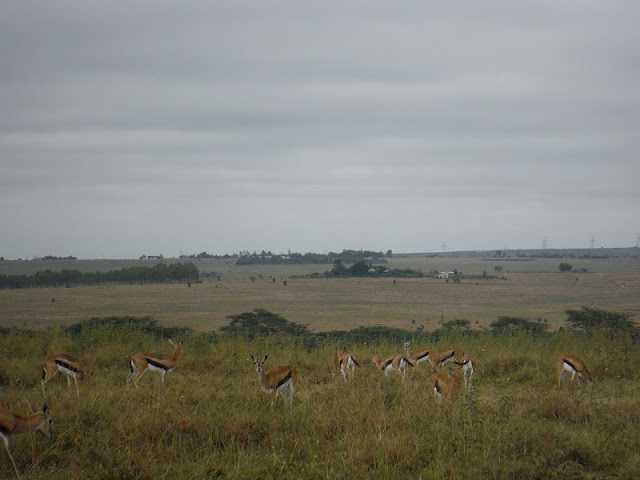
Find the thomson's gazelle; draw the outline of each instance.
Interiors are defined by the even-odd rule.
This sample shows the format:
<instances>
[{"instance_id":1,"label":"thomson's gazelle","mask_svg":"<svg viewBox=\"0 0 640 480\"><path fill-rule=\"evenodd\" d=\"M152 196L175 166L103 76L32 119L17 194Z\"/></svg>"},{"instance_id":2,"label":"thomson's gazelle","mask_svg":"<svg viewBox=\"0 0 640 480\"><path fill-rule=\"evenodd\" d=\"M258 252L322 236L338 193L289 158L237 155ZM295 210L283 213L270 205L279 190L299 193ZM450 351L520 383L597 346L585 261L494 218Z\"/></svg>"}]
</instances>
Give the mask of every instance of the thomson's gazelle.
<instances>
[{"instance_id":1,"label":"thomson's gazelle","mask_svg":"<svg viewBox=\"0 0 640 480\"><path fill-rule=\"evenodd\" d=\"M432 370L435 372L438 368L442 368L449 362L455 362L464 357L464 352L454 347L450 347L448 348L431 354L430 358L430 362L432 366Z\"/></svg>"},{"instance_id":2,"label":"thomson's gazelle","mask_svg":"<svg viewBox=\"0 0 640 480\"><path fill-rule=\"evenodd\" d=\"M44 362L41 382L43 395L46 397L45 388L45 384L54 377L58 373L66 377L69 388L73 379L77 393L79 397L78 379L91 381L91 374L85 373L85 366L78 360L70 355L62 354L55 354L49 356Z\"/></svg>"},{"instance_id":3,"label":"thomson's gazelle","mask_svg":"<svg viewBox=\"0 0 640 480\"><path fill-rule=\"evenodd\" d=\"M465 386L466 390L471 390L473 387L474 363L473 359L470 356L466 355L459 361L455 360L455 364L462 367Z\"/></svg>"},{"instance_id":4,"label":"thomson's gazelle","mask_svg":"<svg viewBox=\"0 0 640 480\"><path fill-rule=\"evenodd\" d=\"M409 360L415 363L416 369L420 363L427 363L431 366L431 360L432 350L427 348L428 349L422 349L410 351L411 342L407 341L408 342L404 342L404 348L406 353Z\"/></svg>"},{"instance_id":5,"label":"thomson's gazelle","mask_svg":"<svg viewBox=\"0 0 640 480\"><path fill-rule=\"evenodd\" d=\"M591 383L592 379L592 376L586 364L581 359L576 356L567 354L558 357L556 362L557 372L557 383L560 387L565 374L570 373L572 382L577 376L578 382L582 378Z\"/></svg>"},{"instance_id":6,"label":"thomson's gazelle","mask_svg":"<svg viewBox=\"0 0 640 480\"><path fill-rule=\"evenodd\" d=\"M347 353L346 347L339 348L336 346L334 354L332 356L332 365L333 369L332 372L335 377L340 371L340 360L342 356L346 353Z\"/></svg>"},{"instance_id":7,"label":"thomson's gazelle","mask_svg":"<svg viewBox=\"0 0 640 480\"><path fill-rule=\"evenodd\" d=\"M146 371L159 372L161 375L161 383L164 384L164 379L167 372L171 372L175 367L179 359L183 352L183 342L176 343L171 340L168 341L175 347L171 355L148 353L139 353L132 356L130 362L131 372L127 379L127 387L132 380L137 389L139 380Z\"/></svg>"},{"instance_id":8,"label":"thomson's gazelle","mask_svg":"<svg viewBox=\"0 0 640 480\"><path fill-rule=\"evenodd\" d=\"M406 355L399 354L395 354L387 357L383 360L378 354L374 354L369 348L373 362L379 370L383 371L387 375L391 372L395 371L402 377L402 381L404 382L406 373L406 367L409 366L414 367L413 363L408 359Z\"/></svg>"},{"instance_id":9,"label":"thomson's gazelle","mask_svg":"<svg viewBox=\"0 0 640 480\"><path fill-rule=\"evenodd\" d=\"M263 365L270 354L265 355L263 358L259 358L250 353L250 357L253 361L256 367L261 386L266 393L273 394L271 401L271 406L274 407L278 395L281 395L285 404L292 405L294 394L294 385L297 380L297 371L294 366L287 364L278 366L266 371L264 370Z\"/></svg>"},{"instance_id":10,"label":"thomson's gazelle","mask_svg":"<svg viewBox=\"0 0 640 480\"><path fill-rule=\"evenodd\" d=\"M345 351L339 360L340 370L344 378L345 382L348 380L348 376L352 381L354 376L356 366L359 366L359 364L352 353Z\"/></svg>"},{"instance_id":11,"label":"thomson's gazelle","mask_svg":"<svg viewBox=\"0 0 640 480\"><path fill-rule=\"evenodd\" d=\"M460 379L454 375L453 371L450 368L448 372L439 372L431 376L431 383L436 400L440 402L444 399L451 400L455 398L458 394L460 389L461 383Z\"/></svg>"},{"instance_id":12,"label":"thomson's gazelle","mask_svg":"<svg viewBox=\"0 0 640 480\"><path fill-rule=\"evenodd\" d=\"M0 405L0 437L3 441L7 452L10 458L18 478L21 478L11 450L10 441L13 436L35 431L39 431L50 439L54 439L51 429L51 420L48 409L47 403L45 401L41 412L36 412L34 408L29 404L32 414L28 416L23 416L15 414Z\"/></svg>"}]
</instances>

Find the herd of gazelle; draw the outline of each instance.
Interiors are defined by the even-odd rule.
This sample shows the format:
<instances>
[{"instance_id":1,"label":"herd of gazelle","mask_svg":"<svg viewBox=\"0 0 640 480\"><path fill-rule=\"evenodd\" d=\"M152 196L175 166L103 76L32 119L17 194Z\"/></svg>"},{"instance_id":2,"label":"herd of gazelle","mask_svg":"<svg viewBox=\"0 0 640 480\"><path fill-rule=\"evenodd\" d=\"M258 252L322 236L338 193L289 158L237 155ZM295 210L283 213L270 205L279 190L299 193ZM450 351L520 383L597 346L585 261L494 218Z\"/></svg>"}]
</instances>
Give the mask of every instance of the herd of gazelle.
<instances>
[{"instance_id":1,"label":"herd of gazelle","mask_svg":"<svg viewBox=\"0 0 640 480\"><path fill-rule=\"evenodd\" d=\"M34 408L29 404L32 413L27 416L15 414L0 405L0 435L18 478L21 478L19 471L11 451L10 441L13 436L34 431L39 431L49 438L53 439L50 415L46 400L40 412L36 412ZM169 340L174 347L172 355L149 353L139 353L132 356L129 360L131 372L127 379L127 387L132 381L137 388L138 383L143 374L147 371L157 372L161 374L161 381L163 385L166 373L172 371L176 365L183 351L183 342L177 343ZM46 399L45 384L59 373L67 379L68 388L75 382L76 394L80 395L78 384L78 380L91 381L92 375L86 372L84 364L78 359L66 354L54 354L44 359L41 384L43 395Z\"/></svg>"},{"instance_id":2,"label":"herd of gazelle","mask_svg":"<svg viewBox=\"0 0 640 480\"><path fill-rule=\"evenodd\" d=\"M422 363L428 364L432 372L429 384L437 400L452 399L458 395L461 389L462 382L450 367L447 371L437 371L451 362L461 368L465 386L469 391L473 385L474 361L457 348L449 348L439 351L428 349L410 350L411 342L404 342L405 354L395 354L383 358L369 350L376 367L387 375L393 372L398 373L404 382L407 366L417 367ZM49 410L46 400L41 411L37 413L30 403L31 414L26 416L14 414L0 405L0 434L18 478L20 474L10 448L10 441L13 436L34 431L39 431L49 438L53 438ZM271 406L275 405L278 395L282 396L284 403L291 406L294 395L294 385L297 380L297 370L295 366L287 364L280 365L268 370L264 370L264 363L270 355L256 356L250 353L250 358L254 362L261 386L264 391L272 395ZM129 360L131 372L127 379L127 387L133 382L136 388L141 377L148 371L160 373L162 385L166 374L174 369L183 352L183 342L176 343L169 339L174 348L171 355L141 352L131 356ZM76 392L79 397L78 379L91 381L92 375L87 373L83 363L70 355L62 354L48 356L44 361L42 377L42 390L45 397L45 384L59 373L67 379L68 388L75 382ZM557 373L557 383L559 387L565 375L570 374L572 379L592 381L592 376L586 364L575 355L560 355L556 361ZM360 365L353 354L347 351L346 347L337 348L331 359L335 375L342 373L345 383L353 379L356 367Z\"/></svg>"}]
</instances>

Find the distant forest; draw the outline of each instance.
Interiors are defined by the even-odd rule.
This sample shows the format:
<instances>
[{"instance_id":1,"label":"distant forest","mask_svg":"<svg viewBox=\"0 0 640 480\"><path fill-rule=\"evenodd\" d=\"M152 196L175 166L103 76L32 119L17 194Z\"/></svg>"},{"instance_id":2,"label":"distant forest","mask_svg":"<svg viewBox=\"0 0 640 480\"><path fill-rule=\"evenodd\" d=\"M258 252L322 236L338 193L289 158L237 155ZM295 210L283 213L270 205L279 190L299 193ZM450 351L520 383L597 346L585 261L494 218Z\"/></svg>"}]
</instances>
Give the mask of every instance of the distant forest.
<instances>
[{"instance_id":1,"label":"distant forest","mask_svg":"<svg viewBox=\"0 0 640 480\"><path fill-rule=\"evenodd\" d=\"M385 257L392 257L392 251L388 249L387 253L364 250L344 250L340 253L330 252L326 254L308 253L303 254L299 253L275 254L263 250L260 254L245 252L241 253L236 263L238 265L265 264L332 264L338 261L345 263L353 263L361 261L374 261L377 263L386 263Z\"/></svg>"},{"instance_id":2,"label":"distant forest","mask_svg":"<svg viewBox=\"0 0 640 480\"><path fill-rule=\"evenodd\" d=\"M84 273L74 269L66 269L56 272L46 269L31 275L0 275L0 288L4 289L8 288L49 287L122 283L129 284L158 283L187 282L199 280L199 269L192 263L184 264L178 263L169 265L159 264L152 267L131 267L113 271Z\"/></svg>"}]
</instances>

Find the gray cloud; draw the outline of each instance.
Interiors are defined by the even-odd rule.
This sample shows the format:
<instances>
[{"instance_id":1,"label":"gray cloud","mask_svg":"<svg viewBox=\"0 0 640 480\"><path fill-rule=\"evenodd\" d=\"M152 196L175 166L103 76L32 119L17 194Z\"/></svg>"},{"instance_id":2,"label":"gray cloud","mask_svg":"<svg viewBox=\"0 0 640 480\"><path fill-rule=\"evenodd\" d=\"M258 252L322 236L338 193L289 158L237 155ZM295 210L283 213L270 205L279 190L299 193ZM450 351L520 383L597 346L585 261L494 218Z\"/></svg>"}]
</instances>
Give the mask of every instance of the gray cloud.
<instances>
[{"instance_id":1,"label":"gray cloud","mask_svg":"<svg viewBox=\"0 0 640 480\"><path fill-rule=\"evenodd\" d=\"M546 235L554 247L587 247L592 236L600 246L631 245L638 228L639 173L637 133L640 119L638 33L639 5L625 1L537 2L525 5L499 0L477 3L408 2L404 3L255 1L224 3L192 0L185 2L111 2L99 6L77 1L12 3L0 7L0 196L3 237L1 256L12 258L46 254L119 257L155 252L173 255L197 252L228 253L246 249L317 251L356 248L402 251L438 251L445 240L449 249L535 248Z\"/></svg>"}]
</instances>

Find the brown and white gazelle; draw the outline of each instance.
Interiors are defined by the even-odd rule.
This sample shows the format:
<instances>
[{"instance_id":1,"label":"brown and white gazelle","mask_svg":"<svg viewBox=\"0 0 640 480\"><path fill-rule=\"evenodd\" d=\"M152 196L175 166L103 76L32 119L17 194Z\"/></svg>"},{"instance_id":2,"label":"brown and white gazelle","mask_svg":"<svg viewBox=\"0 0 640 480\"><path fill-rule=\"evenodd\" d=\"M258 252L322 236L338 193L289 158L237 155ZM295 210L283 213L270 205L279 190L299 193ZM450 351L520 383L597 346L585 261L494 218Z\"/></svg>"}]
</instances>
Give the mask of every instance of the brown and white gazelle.
<instances>
[{"instance_id":1,"label":"brown and white gazelle","mask_svg":"<svg viewBox=\"0 0 640 480\"><path fill-rule=\"evenodd\" d=\"M15 414L0 405L0 437L3 441L7 452L10 458L18 478L21 478L20 474L13 456L10 443L12 437L18 435L35 431L39 431L50 439L53 439L53 434L51 428L51 420L47 404L45 401L41 412L36 412L34 408L29 404L32 414L27 416L23 416Z\"/></svg>"},{"instance_id":2,"label":"brown and white gazelle","mask_svg":"<svg viewBox=\"0 0 640 480\"><path fill-rule=\"evenodd\" d=\"M455 362L464 357L464 352L454 347L449 347L449 348L436 352L432 353L430 357L430 362L432 366L432 371L436 371L437 369L442 368L449 362Z\"/></svg>"},{"instance_id":3,"label":"brown and white gazelle","mask_svg":"<svg viewBox=\"0 0 640 480\"><path fill-rule=\"evenodd\" d=\"M473 387L473 377L475 369L473 360L469 355L464 355L460 361L455 360L455 364L462 367L463 373L463 377L466 389L470 391Z\"/></svg>"},{"instance_id":4,"label":"brown and white gazelle","mask_svg":"<svg viewBox=\"0 0 640 480\"><path fill-rule=\"evenodd\" d=\"M445 399L450 400L454 399L459 393L461 385L460 379L454 375L453 371L450 368L448 372L439 372L431 376L431 383L436 401L441 402Z\"/></svg>"},{"instance_id":5,"label":"brown and white gazelle","mask_svg":"<svg viewBox=\"0 0 640 480\"><path fill-rule=\"evenodd\" d=\"M332 356L332 368L333 366L332 372L334 376L338 375L339 372L340 374L340 360L342 356L346 353L347 353L346 347L338 348L336 345L334 354Z\"/></svg>"},{"instance_id":6,"label":"brown and white gazelle","mask_svg":"<svg viewBox=\"0 0 640 480\"><path fill-rule=\"evenodd\" d=\"M352 381L356 370L355 369L359 364L352 353L348 352L344 347L343 352L339 359L339 367L346 383L349 377Z\"/></svg>"},{"instance_id":7,"label":"brown and white gazelle","mask_svg":"<svg viewBox=\"0 0 640 480\"><path fill-rule=\"evenodd\" d=\"M130 358L130 362L131 372L127 379L127 386L129 386L132 380L137 389L139 380L144 374L148 370L152 372L159 372L161 375L161 383L164 384L164 379L167 372L171 372L175 367L183 352L183 342L176 343L169 338L169 342L175 347L171 355L148 353L137 353Z\"/></svg>"},{"instance_id":8,"label":"brown and white gazelle","mask_svg":"<svg viewBox=\"0 0 640 480\"><path fill-rule=\"evenodd\" d=\"M433 352L431 349L420 349L411 351L410 348L411 342L407 341L408 342L404 342L404 348L407 355L410 361L414 362L416 369L420 363L427 363L431 366L431 356Z\"/></svg>"},{"instance_id":9,"label":"brown and white gazelle","mask_svg":"<svg viewBox=\"0 0 640 480\"><path fill-rule=\"evenodd\" d=\"M584 361L578 357L568 354L559 356L556 362L557 372L557 383L560 387L565 374L570 373L572 382L577 377L578 383L582 377L588 382L592 382L592 375Z\"/></svg>"},{"instance_id":10,"label":"brown and white gazelle","mask_svg":"<svg viewBox=\"0 0 640 480\"><path fill-rule=\"evenodd\" d=\"M413 367L414 365L405 354L395 354L387 357L383 360L378 354L375 354L369 349L373 362L379 370L383 371L385 376L394 371L402 377L402 381L404 382L406 373L406 367L409 366Z\"/></svg>"},{"instance_id":11,"label":"brown and white gazelle","mask_svg":"<svg viewBox=\"0 0 640 480\"><path fill-rule=\"evenodd\" d=\"M278 395L281 395L285 404L292 405L294 394L294 385L297 380L297 372L296 367L288 364L280 365L265 371L263 366L269 355L269 353L262 358L256 357L251 353L249 353L251 359L255 364L261 386L266 393L273 394L271 401L271 406L274 407Z\"/></svg>"},{"instance_id":12,"label":"brown and white gazelle","mask_svg":"<svg viewBox=\"0 0 640 480\"><path fill-rule=\"evenodd\" d=\"M45 384L54 377L58 373L66 377L68 387L71 387L72 379L75 384L77 394L79 397L78 379L82 380L91 381L92 375L85 373L85 365L77 359L69 355L63 354L52 354L44 362L41 382L43 395L46 397L45 388Z\"/></svg>"}]
</instances>

